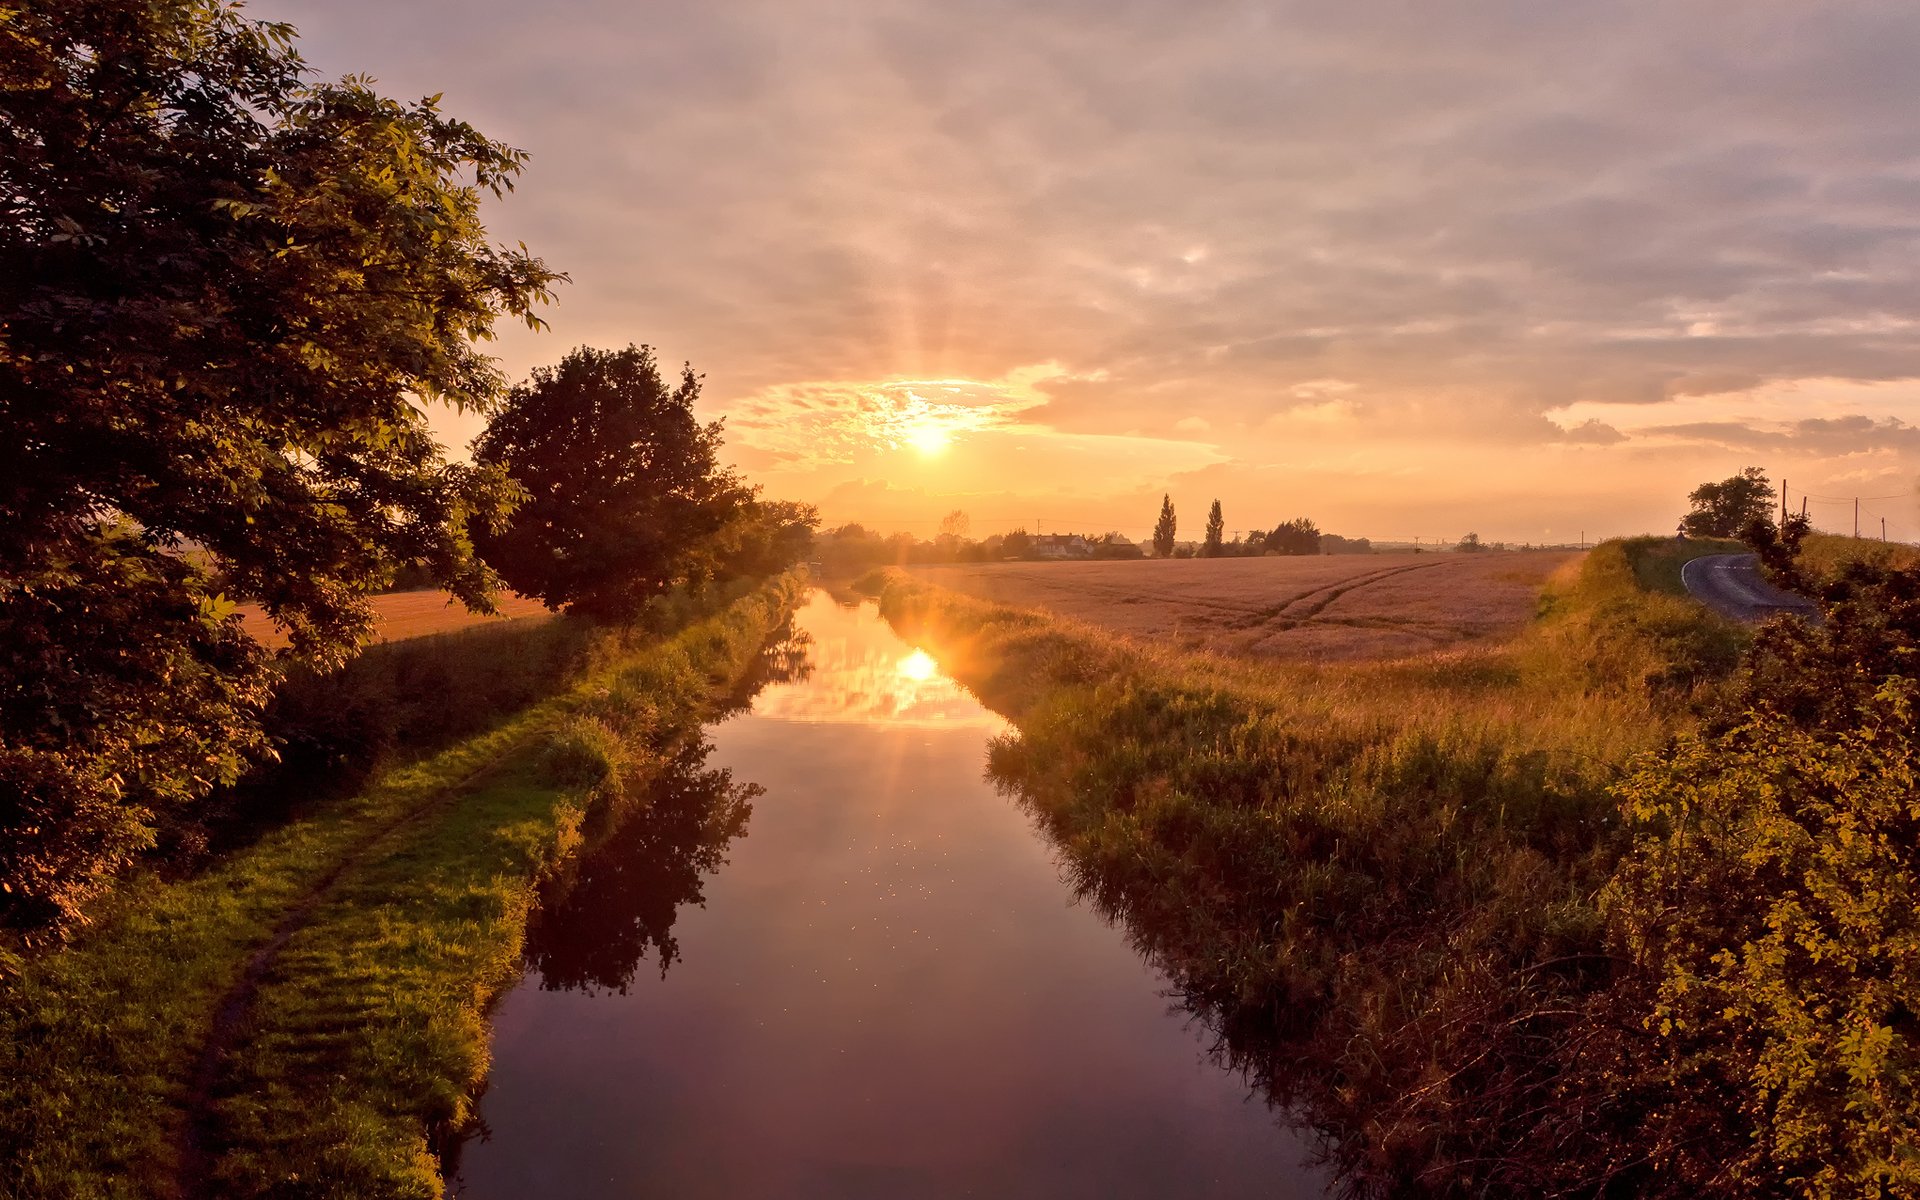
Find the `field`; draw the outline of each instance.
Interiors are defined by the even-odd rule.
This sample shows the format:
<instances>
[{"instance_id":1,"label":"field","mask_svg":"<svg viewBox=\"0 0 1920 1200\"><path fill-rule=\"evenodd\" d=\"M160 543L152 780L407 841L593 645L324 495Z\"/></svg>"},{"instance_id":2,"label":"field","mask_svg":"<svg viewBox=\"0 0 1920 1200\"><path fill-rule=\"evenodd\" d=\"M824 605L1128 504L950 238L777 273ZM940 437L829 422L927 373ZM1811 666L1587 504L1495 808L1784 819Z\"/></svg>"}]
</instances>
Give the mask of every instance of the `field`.
<instances>
[{"instance_id":1,"label":"field","mask_svg":"<svg viewBox=\"0 0 1920 1200\"><path fill-rule=\"evenodd\" d=\"M395 641L432 634L451 632L483 624L527 617L549 615L546 607L539 601L511 594L503 595L499 601L499 614L494 616L472 613L445 592L436 589L385 594L374 598L376 614L376 636L379 640ZM286 645L286 638L258 606L249 604L239 607L246 630L266 646L276 648Z\"/></svg>"},{"instance_id":2,"label":"field","mask_svg":"<svg viewBox=\"0 0 1920 1200\"><path fill-rule=\"evenodd\" d=\"M1343 661L1411 655L1512 633L1534 616L1541 588L1552 573L1575 556L1571 551L1469 554L1406 554L1154 561L948 565L910 568L912 576L924 582L1005 605L1040 609L1139 639L1239 656L1308 661Z\"/></svg>"}]
</instances>

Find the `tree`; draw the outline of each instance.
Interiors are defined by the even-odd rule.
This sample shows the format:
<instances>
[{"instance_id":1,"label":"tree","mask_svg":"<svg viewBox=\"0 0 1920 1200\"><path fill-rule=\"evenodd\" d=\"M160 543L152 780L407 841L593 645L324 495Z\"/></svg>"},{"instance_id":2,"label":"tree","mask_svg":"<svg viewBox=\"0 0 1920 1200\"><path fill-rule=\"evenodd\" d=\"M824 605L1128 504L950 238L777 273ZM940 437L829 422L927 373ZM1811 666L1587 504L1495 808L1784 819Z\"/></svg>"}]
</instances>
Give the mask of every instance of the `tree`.
<instances>
[{"instance_id":1,"label":"tree","mask_svg":"<svg viewBox=\"0 0 1920 1200\"><path fill-rule=\"evenodd\" d=\"M1681 519L1681 527L1687 535L1698 537L1737 538L1750 524L1757 523L1771 526L1774 495L1770 482L1761 467L1747 467L1739 474L1719 482L1704 483L1688 495L1693 509Z\"/></svg>"},{"instance_id":2,"label":"tree","mask_svg":"<svg viewBox=\"0 0 1920 1200\"><path fill-rule=\"evenodd\" d=\"M1284 522L1266 536L1266 547L1280 554L1298 556L1319 554L1321 547L1321 534L1313 521L1303 517Z\"/></svg>"},{"instance_id":3,"label":"tree","mask_svg":"<svg viewBox=\"0 0 1920 1200\"><path fill-rule=\"evenodd\" d=\"M965 540L970 530L970 518L963 510L952 510L940 522L939 532L941 537L952 539L955 543Z\"/></svg>"},{"instance_id":4,"label":"tree","mask_svg":"<svg viewBox=\"0 0 1920 1200\"><path fill-rule=\"evenodd\" d=\"M466 530L503 513L512 492L498 472L446 463L420 407L431 400L485 412L502 389L494 364L477 349L502 313L528 319L559 276L524 252L491 246L478 216L482 197L509 189L525 157L441 113L433 100L400 105L357 81L309 84L287 26L243 20L231 5L135 0L38 0L0 15L0 434L12 452L0 502L0 907L16 924L72 916L105 873L151 843L157 813L186 804L237 773L258 745L268 663L239 629L226 598L258 599L290 635L295 654L337 663L371 628L367 595L413 561L479 608L496 580L473 555Z\"/></svg>"},{"instance_id":5,"label":"tree","mask_svg":"<svg viewBox=\"0 0 1920 1200\"><path fill-rule=\"evenodd\" d=\"M630 617L650 598L679 583L701 583L721 573L727 547L723 533L750 514L753 493L731 472L717 465L721 423L699 424L692 412L700 381L687 366L673 388L662 378L651 347L629 347L621 351L573 350L556 367L536 369L529 381L515 387L474 446L475 461L503 469L529 496L505 525L477 535L481 554L515 589L555 607L610 620Z\"/></svg>"},{"instance_id":6,"label":"tree","mask_svg":"<svg viewBox=\"0 0 1920 1200\"><path fill-rule=\"evenodd\" d=\"M1169 495L1163 495L1163 503L1152 536L1155 557L1166 558L1172 555L1175 543L1176 529L1176 519L1175 510Z\"/></svg>"},{"instance_id":7,"label":"tree","mask_svg":"<svg viewBox=\"0 0 1920 1200\"><path fill-rule=\"evenodd\" d=\"M1477 532L1469 532L1457 541L1456 548L1457 552L1479 552L1487 550L1488 546L1483 542Z\"/></svg>"},{"instance_id":8,"label":"tree","mask_svg":"<svg viewBox=\"0 0 1920 1200\"><path fill-rule=\"evenodd\" d=\"M733 520L717 535L717 575L726 578L765 576L780 572L803 560L809 552L819 520L817 509L811 505L788 501L768 501L755 497L739 507Z\"/></svg>"},{"instance_id":9,"label":"tree","mask_svg":"<svg viewBox=\"0 0 1920 1200\"><path fill-rule=\"evenodd\" d=\"M1219 500L1215 499L1211 506L1206 526L1205 539L1202 550L1202 557L1217 557L1222 553L1224 522L1222 508Z\"/></svg>"},{"instance_id":10,"label":"tree","mask_svg":"<svg viewBox=\"0 0 1920 1200\"><path fill-rule=\"evenodd\" d=\"M1002 540L1000 548L1002 557L1011 558L1025 558L1032 553L1032 538L1024 528L1018 528L1008 533Z\"/></svg>"}]
</instances>

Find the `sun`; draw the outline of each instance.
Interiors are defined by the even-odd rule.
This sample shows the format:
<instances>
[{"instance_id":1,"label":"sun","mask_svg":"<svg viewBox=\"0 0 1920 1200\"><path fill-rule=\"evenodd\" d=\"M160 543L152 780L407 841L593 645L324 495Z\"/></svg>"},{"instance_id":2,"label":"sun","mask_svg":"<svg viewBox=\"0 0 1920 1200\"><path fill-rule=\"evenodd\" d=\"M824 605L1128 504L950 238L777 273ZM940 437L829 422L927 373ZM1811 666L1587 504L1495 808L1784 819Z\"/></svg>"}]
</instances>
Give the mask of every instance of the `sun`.
<instances>
[{"instance_id":1,"label":"sun","mask_svg":"<svg viewBox=\"0 0 1920 1200\"><path fill-rule=\"evenodd\" d=\"M933 678L938 670L936 661L922 649L916 649L896 664L896 671L902 677L917 682L924 682Z\"/></svg>"},{"instance_id":2,"label":"sun","mask_svg":"<svg viewBox=\"0 0 1920 1200\"><path fill-rule=\"evenodd\" d=\"M921 454L930 457L943 453L951 444L951 436L948 430L938 424L924 423L915 426L905 434L905 441Z\"/></svg>"}]
</instances>

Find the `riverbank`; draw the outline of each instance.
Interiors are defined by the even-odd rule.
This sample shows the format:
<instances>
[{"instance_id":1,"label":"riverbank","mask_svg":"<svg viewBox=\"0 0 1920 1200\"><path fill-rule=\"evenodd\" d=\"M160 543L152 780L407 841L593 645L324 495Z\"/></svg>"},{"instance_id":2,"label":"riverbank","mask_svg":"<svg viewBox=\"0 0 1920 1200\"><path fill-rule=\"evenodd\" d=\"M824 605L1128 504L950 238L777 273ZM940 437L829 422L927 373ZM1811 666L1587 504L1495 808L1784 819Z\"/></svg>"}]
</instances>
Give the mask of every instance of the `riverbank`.
<instances>
[{"instance_id":1,"label":"riverbank","mask_svg":"<svg viewBox=\"0 0 1920 1200\"><path fill-rule=\"evenodd\" d=\"M873 579L886 617L1020 728L996 746L991 770L1055 842L1080 893L1128 930L1251 1079L1327 1137L1334 1161L1349 1179L1392 1194L1589 1192L1631 1174L1631 1111L1591 1083L1620 1029L1610 993L1617 972L1598 895L1630 841L1612 785L1628 761L1691 724L1690 699L1735 665L1743 635L1691 602L1643 588L1629 546L1609 542L1554 578L1534 625L1507 643L1390 662L1325 666L1255 662L1167 650L1083 625L941 592L895 572Z\"/></svg>"},{"instance_id":2,"label":"riverbank","mask_svg":"<svg viewBox=\"0 0 1920 1200\"><path fill-rule=\"evenodd\" d=\"M515 978L535 881L577 843L588 812L619 801L664 762L677 738L746 671L798 598L802 584L789 575L666 637L608 633L595 640L579 671L549 696L423 760L391 769L354 794L316 804L191 878L169 881L150 875L128 881L94 925L65 949L9 961L0 1010L7 1068L0 1072L0 1192L23 1196L437 1196L441 1189L434 1140L464 1122L487 1065L485 1006Z\"/></svg>"}]
</instances>

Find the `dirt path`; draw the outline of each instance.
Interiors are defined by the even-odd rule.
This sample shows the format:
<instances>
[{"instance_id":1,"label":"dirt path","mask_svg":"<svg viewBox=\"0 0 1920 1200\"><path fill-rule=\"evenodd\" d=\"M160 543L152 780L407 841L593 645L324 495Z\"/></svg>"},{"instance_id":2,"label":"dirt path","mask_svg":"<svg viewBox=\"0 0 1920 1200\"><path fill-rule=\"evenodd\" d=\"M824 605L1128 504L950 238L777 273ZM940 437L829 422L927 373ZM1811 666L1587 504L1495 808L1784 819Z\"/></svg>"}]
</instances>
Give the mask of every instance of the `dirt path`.
<instances>
[{"instance_id":1,"label":"dirt path","mask_svg":"<svg viewBox=\"0 0 1920 1200\"><path fill-rule=\"evenodd\" d=\"M179 1200L195 1200L212 1194L218 1128L215 1097L226 1059L238 1043L255 996L275 961L295 935L301 931L345 872L370 860L380 843L438 810L501 769L510 760L534 742L534 734L513 741L462 778L434 792L419 803L368 832L350 846L310 887L291 903L270 936L255 949L218 1004L192 1068L176 1141L176 1168L173 1195Z\"/></svg>"}]
</instances>

